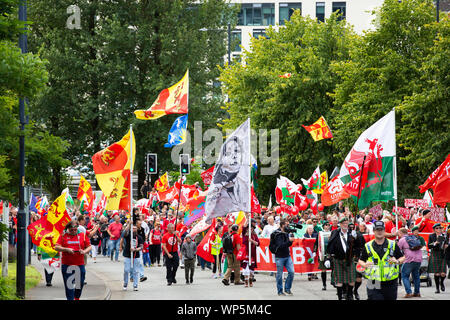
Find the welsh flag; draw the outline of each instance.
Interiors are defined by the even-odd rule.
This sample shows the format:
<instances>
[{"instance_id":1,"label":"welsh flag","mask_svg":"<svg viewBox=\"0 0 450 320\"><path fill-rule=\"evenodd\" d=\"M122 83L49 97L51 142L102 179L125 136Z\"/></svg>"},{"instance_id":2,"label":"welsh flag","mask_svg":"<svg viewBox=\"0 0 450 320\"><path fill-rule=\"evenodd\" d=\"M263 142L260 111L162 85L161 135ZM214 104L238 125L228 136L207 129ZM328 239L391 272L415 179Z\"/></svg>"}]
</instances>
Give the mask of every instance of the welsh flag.
<instances>
[{"instance_id":1,"label":"welsh flag","mask_svg":"<svg viewBox=\"0 0 450 320\"><path fill-rule=\"evenodd\" d=\"M277 181L277 185L275 190L276 202L279 204L284 204L292 206L295 204L295 194L299 191L297 185L287 178L282 176L280 176L280 177Z\"/></svg>"},{"instance_id":2,"label":"welsh flag","mask_svg":"<svg viewBox=\"0 0 450 320\"><path fill-rule=\"evenodd\" d=\"M321 177L320 170L319 165L315 170L309 180L302 179L302 181L304 185L307 190L317 190L321 189Z\"/></svg>"},{"instance_id":3,"label":"welsh flag","mask_svg":"<svg viewBox=\"0 0 450 320\"><path fill-rule=\"evenodd\" d=\"M372 201L385 201L394 200L395 197L394 190L395 183L394 178L394 158L396 154L395 125L395 116L394 109L361 134L342 164L340 171L341 180L345 183L344 190L351 195L356 203L360 185L360 198L358 204L359 209L363 209L369 206ZM364 169L361 168L364 161Z\"/></svg>"},{"instance_id":4,"label":"welsh flag","mask_svg":"<svg viewBox=\"0 0 450 320\"><path fill-rule=\"evenodd\" d=\"M62 191L61 195L64 194L65 194L66 203L70 203L73 207L74 203L72 196L71 198L70 192L68 187L66 188Z\"/></svg>"}]
</instances>

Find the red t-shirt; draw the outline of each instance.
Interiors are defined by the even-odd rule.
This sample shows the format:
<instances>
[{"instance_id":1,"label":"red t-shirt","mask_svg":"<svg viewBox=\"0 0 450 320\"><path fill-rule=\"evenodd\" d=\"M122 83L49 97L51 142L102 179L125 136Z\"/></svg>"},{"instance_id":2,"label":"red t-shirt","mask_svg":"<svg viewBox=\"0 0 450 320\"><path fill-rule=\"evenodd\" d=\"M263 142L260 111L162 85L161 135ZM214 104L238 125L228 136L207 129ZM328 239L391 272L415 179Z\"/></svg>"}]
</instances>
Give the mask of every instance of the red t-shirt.
<instances>
[{"instance_id":1,"label":"red t-shirt","mask_svg":"<svg viewBox=\"0 0 450 320\"><path fill-rule=\"evenodd\" d=\"M67 233L60 237L57 243L61 246L66 248L70 248L75 250L79 250L87 248L90 244L89 238L83 233L80 233L76 235L72 235ZM66 252L62 252L61 258L62 260L62 264L69 265L84 265L84 256L78 252L71 254Z\"/></svg>"},{"instance_id":2,"label":"red t-shirt","mask_svg":"<svg viewBox=\"0 0 450 320\"><path fill-rule=\"evenodd\" d=\"M174 234L167 233L166 232L162 238L162 244L166 244L166 247L169 253L172 252L177 252L178 250L178 244L177 239Z\"/></svg>"},{"instance_id":3,"label":"red t-shirt","mask_svg":"<svg viewBox=\"0 0 450 320\"><path fill-rule=\"evenodd\" d=\"M419 229L419 232L429 233L433 233L433 226L434 222L430 222L433 220L427 219L425 218L425 219ZM415 221L415 225L418 225L424 218L420 218Z\"/></svg>"},{"instance_id":4,"label":"red t-shirt","mask_svg":"<svg viewBox=\"0 0 450 320\"><path fill-rule=\"evenodd\" d=\"M116 240L120 238L122 227L122 225L123 224L114 222L115 223L111 223L108 229L110 229L109 230L113 236L109 238L111 239L109 240Z\"/></svg>"},{"instance_id":5,"label":"red t-shirt","mask_svg":"<svg viewBox=\"0 0 450 320\"><path fill-rule=\"evenodd\" d=\"M153 245L161 244L161 230L152 230L152 234L151 241Z\"/></svg>"},{"instance_id":6,"label":"red t-shirt","mask_svg":"<svg viewBox=\"0 0 450 320\"><path fill-rule=\"evenodd\" d=\"M176 231L180 231L179 232L180 237L182 235L187 231L187 227L182 223L181 223L177 224L177 226Z\"/></svg>"},{"instance_id":7,"label":"red t-shirt","mask_svg":"<svg viewBox=\"0 0 450 320\"><path fill-rule=\"evenodd\" d=\"M239 250L236 248L238 244L242 245L242 239L240 235L236 233L237 234L233 234L233 245L234 249L233 252L236 256L238 254Z\"/></svg>"}]
</instances>

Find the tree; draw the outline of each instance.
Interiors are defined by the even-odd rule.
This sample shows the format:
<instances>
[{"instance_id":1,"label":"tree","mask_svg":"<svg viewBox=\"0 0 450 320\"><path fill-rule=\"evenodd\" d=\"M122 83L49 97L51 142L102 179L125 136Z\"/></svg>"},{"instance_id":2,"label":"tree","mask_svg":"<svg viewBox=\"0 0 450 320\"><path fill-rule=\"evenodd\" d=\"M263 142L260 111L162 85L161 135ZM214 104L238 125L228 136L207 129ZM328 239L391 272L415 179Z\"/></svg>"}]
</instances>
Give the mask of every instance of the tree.
<instances>
[{"instance_id":1,"label":"tree","mask_svg":"<svg viewBox=\"0 0 450 320\"><path fill-rule=\"evenodd\" d=\"M445 74L429 74L433 70L445 71L445 65L435 53L443 53L443 41L435 41L436 35L449 22L443 22L440 28L435 27L435 10L432 1L412 0L399 1L393 0L385 0L377 15L377 28L365 34L351 52L350 60L335 64L334 70L341 77L334 93L335 105L332 110L335 115L335 131L336 157L343 160L360 134L380 118L396 107L397 154L398 187L399 199L420 197L417 186L426 178L424 172L430 173L445 157L448 152L448 117L434 120L439 111L449 107L444 92L429 98L426 106L423 99L436 83L429 81L433 79L440 83L443 92L448 91L448 82L444 83ZM426 133L421 128L430 127L430 131ZM422 94L416 94L417 89Z\"/></svg>"},{"instance_id":2,"label":"tree","mask_svg":"<svg viewBox=\"0 0 450 320\"><path fill-rule=\"evenodd\" d=\"M158 168L170 170L176 166L170 162L170 149L163 148L169 129L176 116L166 116L158 120L144 121L135 119L133 111L139 109L147 109L154 101L161 90L179 81L189 67L190 74L189 119L188 129L192 130L193 119L202 120L205 129L215 126L217 118L223 117L224 111L220 109L220 89L214 85L219 75L216 65L221 64L226 51L225 47L226 27L229 21L234 27L237 10L224 1L214 0L192 1L181 0L167 1L78 1L81 12L81 29L66 30L64 17L69 1L35 0L29 13L38 20L33 26L33 50L38 51L51 62L49 88L39 101L34 105L35 115L43 125L52 126L52 132L68 141L71 145L67 153L68 158L92 174L91 158L93 154L125 135L131 122L136 137L137 147L135 169L138 173L140 186L145 178L144 157L147 152L156 152L159 156ZM203 27L211 31L200 31ZM215 32L219 28L224 32Z\"/></svg>"},{"instance_id":3,"label":"tree","mask_svg":"<svg viewBox=\"0 0 450 320\"><path fill-rule=\"evenodd\" d=\"M338 21L335 13L323 23L318 23L314 18L302 17L297 10L285 27L280 27L278 32L271 27L267 31L268 38L251 39L251 52L244 51L245 64L234 64L221 69L221 77L230 100L225 107L231 117L224 121L224 128L233 129L242 123L247 117L251 117L252 130L278 128L280 132L279 150L280 158L280 173L299 183L301 178L308 179L318 165L323 169L331 170L340 163L330 155L336 152L334 143L324 140L315 143L310 135L301 125L310 125L322 116L332 125L335 119L331 110L335 103L329 94L333 92L338 79L331 67L334 62L348 60L353 45L357 38L351 27L344 21ZM260 187L261 200L267 202L276 185L275 176L259 176L258 180ZM278 77L286 73L292 73L290 78Z\"/></svg>"},{"instance_id":4,"label":"tree","mask_svg":"<svg viewBox=\"0 0 450 320\"><path fill-rule=\"evenodd\" d=\"M29 53L23 54L16 44L20 33L23 32L24 23L18 20L18 0L0 0L0 135L3 139L0 139L0 197L13 201L18 199L19 173L19 161L18 138L21 133L19 129L18 101L19 97L25 97L29 100L33 99L43 91L48 77L44 61L36 54ZM26 170L26 182L31 183L43 180L45 181L48 175L48 168L46 164L55 162L67 164L61 156L66 145L62 140L51 135L43 128L37 128L32 121L25 129L25 147L27 163Z\"/></svg>"}]
</instances>

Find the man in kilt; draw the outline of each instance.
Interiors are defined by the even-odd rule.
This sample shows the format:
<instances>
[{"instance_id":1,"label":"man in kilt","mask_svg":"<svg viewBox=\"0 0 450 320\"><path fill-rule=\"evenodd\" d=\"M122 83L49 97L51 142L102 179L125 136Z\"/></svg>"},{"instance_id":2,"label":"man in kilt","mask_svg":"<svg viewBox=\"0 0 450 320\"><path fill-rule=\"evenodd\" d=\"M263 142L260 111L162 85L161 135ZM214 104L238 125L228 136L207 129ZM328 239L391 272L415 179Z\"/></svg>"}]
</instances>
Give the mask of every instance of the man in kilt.
<instances>
[{"instance_id":1,"label":"man in kilt","mask_svg":"<svg viewBox=\"0 0 450 320\"><path fill-rule=\"evenodd\" d=\"M358 250L357 236L355 230L351 231L348 227L349 222L347 218L344 217L339 221L340 227L331 233L326 251L327 255L327 259L324 263L325 268L329 268L331 264L329 259L332 259L333 263L332 279L337 289L338 300L343 300L344 292L346 295L346 300L353 300L353 287L355 283L356 275L356 265L353 258L354 256L355 249ZM346 293L342 285L346 284Z\"/></svg>"},{"instance_id":2,"label":"man in kilt","mask_svg":"<svg viewBox=\"0 0 450 320\"><path fill-rule=\"evenodd\" d=\"M441 223L437 223L433 225L433 229L434 233L429 236L428 244L428 248L431 250L429 260L428 269L428 273L434 273L434 277L435 281L436 289L435 293L440 293L440 291L445 291L444 281L446 276L447 268L445 256L445 251L448 246L448 241L447 237L443 233L443 229Z\"/></svg>"}]
</instances>

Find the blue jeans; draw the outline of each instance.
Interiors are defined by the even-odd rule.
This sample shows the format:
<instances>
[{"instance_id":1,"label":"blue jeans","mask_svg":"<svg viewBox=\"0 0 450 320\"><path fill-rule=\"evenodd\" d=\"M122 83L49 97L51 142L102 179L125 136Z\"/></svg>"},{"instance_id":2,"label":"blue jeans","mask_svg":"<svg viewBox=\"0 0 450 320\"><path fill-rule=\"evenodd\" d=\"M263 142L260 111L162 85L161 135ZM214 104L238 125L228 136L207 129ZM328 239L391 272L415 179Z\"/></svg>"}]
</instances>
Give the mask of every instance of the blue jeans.
<instances>
[{"instance_id":1,"label":"blue jeans","mask_svg":"<svg viewBox=\"0 0 450 320\"><path fill-rule=\"evenodd\" d=\"M143 253L143 264L146 265L150 266L151 265L150 256L149 252L145 253Z\"/></svg>"},{"instance_id":2,"label":"blue jeans","mask_svg":"<svg viewBox=\"0 0 450 320\"><path fill-rule=\"evenodd\" d=\"M275 258L275 262L277 269L276 280L278 293L282 293L283 291L283 271L285 267L288 273L288 274L287 278L285 282L285 290L286 292L291 290L292 284L294 277L294 267L293 262L290 256L289 257L283 258Z\"/></svg>"},{"instance_id":3,"label":"blue jeans","mask_svg":"<svg viewBox=\"0 0 450 320\"><path fill-rule=\"evenodd\" d=\"M114 252L115 249L115 260L118 261L119 253L120 239L115 240L111 240L110 238L109 243L109 255L112 255Z\"/></svg>"},{"instance_id":4,"label":"blue jeans","mask_svg":"<svg viewBox=\"0 0 450 320\"><path fill-rule=\"evenodd\" d=\"M124 287L127 287L130 275L133 279L133 287L136 288L138 287L139 278L140 262L140 258L137 258L133 259L133 268L131 268L131 258L124 257Z\"/></svg>"},{"instance_id":5,"label":"blue jeans","mask_svg":"<svg viewBox=\"0 0 450 320\"><path fill-rule=\"evenodd\" d=\"M201 257L199 257L200 265L201 265L201 269L204 270L205 268L205 266L211 269L211 263L207 261Z\"/></svg>"},{"instance_id":6,"label":"blue jeans","mask_svg":"<svg viewBox=\"0 0 450 320\"><path fill-rule=\"evenodd\" d=\"M419 295L420 291L420 271L419 273L421 263L419 262L409 262L411 263L407 263L403 264L402 270L401 274L404 287L407 294L411 294L412 293L410 280L410 274L412 274L413 281L414 285L414 293Z\"/></svg>"},{"instance_id":7,"label":"blue jeans","mask_svg":"<svg viewBox=\"0 0 450 320\"><path fill-rule=\"evenodd\" d=\"M103 256L109 256L110 254L109 241L109 237L104 237L106 238L102 238L101 243L101 251Z\"/></svg>"},{"instance_id":8,"label":"blue jeans","mask_svg":"<svg viewBox=\"0 0 450 320\"><path fill-rule=\"evenodd\" d=\"M75 266L62 264L61 269L65 288L65 292L67 300L74 300L74 298L80 298L84 284L86 271L84 265Z\"/></svg>"}]
</instances>

